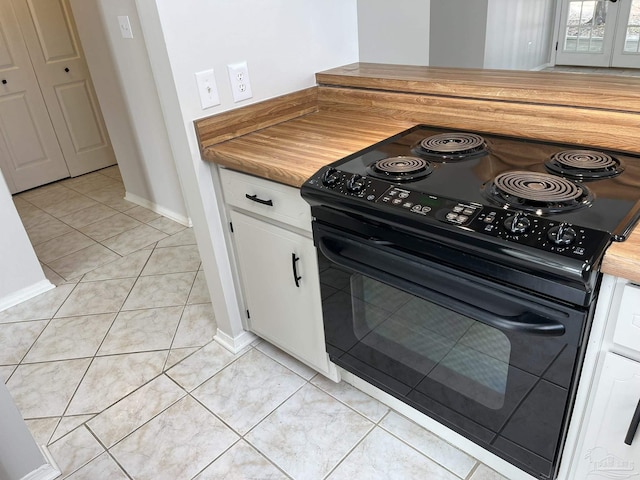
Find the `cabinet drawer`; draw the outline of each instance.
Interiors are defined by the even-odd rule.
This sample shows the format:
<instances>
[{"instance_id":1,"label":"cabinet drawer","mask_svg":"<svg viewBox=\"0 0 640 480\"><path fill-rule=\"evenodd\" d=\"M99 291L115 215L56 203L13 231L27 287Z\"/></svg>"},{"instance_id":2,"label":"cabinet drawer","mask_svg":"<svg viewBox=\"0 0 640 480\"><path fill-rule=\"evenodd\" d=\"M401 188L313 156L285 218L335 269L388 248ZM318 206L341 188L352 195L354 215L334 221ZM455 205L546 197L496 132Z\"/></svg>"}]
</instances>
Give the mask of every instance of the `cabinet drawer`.
<instances>
[{"instance_id":1,"label":"cabinet drawer","mask_svg":"<svg viewBox=\"0 0 640 480\"><path fill-rule=\"evenodd\" d=\"M311 217L310 206L301 198L299 189L256 177L226 169L221 168L220 173L225 200L228 205L234 206L307 231L311 231Z\"/></svg>"},{"instance_id":2,"label":"cabinet drawer","mask_svg":"<svg viewBox=\"0 0 640 480\"><path fill-rule=\"evenodd\" d=\"M617 319L614 336L614 343L636 351L640 353L640 287L632 284L627 284L624 288Z\"/></svg>"}]
</instances>

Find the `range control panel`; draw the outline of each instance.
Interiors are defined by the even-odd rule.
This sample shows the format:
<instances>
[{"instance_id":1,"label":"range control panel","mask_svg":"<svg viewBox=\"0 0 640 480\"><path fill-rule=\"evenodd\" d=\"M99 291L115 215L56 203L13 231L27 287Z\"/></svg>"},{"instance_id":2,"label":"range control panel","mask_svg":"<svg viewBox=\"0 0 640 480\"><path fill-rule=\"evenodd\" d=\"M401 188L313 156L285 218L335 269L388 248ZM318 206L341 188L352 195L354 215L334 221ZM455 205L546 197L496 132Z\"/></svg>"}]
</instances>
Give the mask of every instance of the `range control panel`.
<instances>
[{"instance_id":1,"label":"range control panel","mask_svg":"<svg viewBox=\"0 0 640 480\"><path fill-rule=\"evenodd\" d=\"M422 218L426 223L443 223L453 226L457 226L480 235L484 235L570 257L588 259L602 248L602 244L609 241L610 235L606 232L588 229L521 211L483 205L478 203L461 201L412 190L405 185L397 185L370 177L343 172L330 167L324 173L309 181L317 188L328 190L340 196L351 197L358 203L362 201L379 205L381 209L394 211L397 215L414 219Z\"/></svg>"}]
</instances>

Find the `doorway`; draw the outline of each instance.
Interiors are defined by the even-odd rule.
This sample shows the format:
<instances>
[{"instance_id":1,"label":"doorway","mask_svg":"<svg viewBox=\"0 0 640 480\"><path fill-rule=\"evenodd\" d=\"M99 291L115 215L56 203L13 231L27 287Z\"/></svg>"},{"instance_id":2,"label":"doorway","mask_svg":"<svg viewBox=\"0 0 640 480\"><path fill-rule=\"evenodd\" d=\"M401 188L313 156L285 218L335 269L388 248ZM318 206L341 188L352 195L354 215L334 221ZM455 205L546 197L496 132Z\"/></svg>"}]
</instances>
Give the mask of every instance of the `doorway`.
<instances>
[{"instance_id":1,"label":"doorway","mask_svg":"<svg viewBox=\"0 0 640 480\"><path fill-rule=\"evenodd\" d=\"M0 3L0 54L0 166L12 194L39 186L69 176L73 177L115 164L115 158L78 37L68 0L50 1L14 0Z\"/></svg>"},{"instance_id":2,"label":"doorway","mask_svg":"<svg viewBox=\"0 0 640 480\"><path fill-rule=\"evenodd\" d=\"M640 0L563 0L561 4L559 36L556 48L556 64L596 67L640 68Z\"/></svg>"}]
</instances>

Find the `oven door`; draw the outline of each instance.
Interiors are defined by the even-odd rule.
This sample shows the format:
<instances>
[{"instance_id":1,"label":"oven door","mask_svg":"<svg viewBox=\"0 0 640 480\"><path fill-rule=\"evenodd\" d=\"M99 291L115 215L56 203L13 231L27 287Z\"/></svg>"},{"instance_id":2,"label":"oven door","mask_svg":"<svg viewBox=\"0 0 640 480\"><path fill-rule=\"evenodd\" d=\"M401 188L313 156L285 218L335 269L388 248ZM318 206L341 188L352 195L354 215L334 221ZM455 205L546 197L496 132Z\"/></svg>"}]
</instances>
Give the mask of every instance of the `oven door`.
<instances>
[{"instance_id":1,"label":"oven door","mask_svg":"<svg viewBox=\"0 0 640 480\"><path fill-rule=\"evenodd\" d=\"M372 238L316 222L314 226L314 239L318 250L327 350L333 362L444 424L538 478L554 477L573 393L571 387L579 362L581 341L589 315L584 309L539 297L440 263L429 257L429 244L423 241L420 246L425 255L413 252L384 239L383 234Z\"/></svg>"}]
</instances>

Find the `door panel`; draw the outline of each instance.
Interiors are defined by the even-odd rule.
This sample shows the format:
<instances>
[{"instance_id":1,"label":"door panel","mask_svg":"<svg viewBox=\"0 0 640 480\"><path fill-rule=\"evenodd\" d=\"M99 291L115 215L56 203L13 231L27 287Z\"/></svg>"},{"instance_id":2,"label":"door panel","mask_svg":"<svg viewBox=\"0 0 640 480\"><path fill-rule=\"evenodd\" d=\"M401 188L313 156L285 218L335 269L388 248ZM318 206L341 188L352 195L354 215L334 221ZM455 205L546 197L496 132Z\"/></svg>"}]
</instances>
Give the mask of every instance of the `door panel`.
<instances>
[{"instance_id":1,"label":"door panel","mask_svg":"<svg viewBox=\"0 0 640 480\"><path fill-rule=\"evenodd\" d=\"M581 65L599 67L609 67L611 60L612 48L615 30L615 23L619 2L613 2L606 0L564 0L562 7L560 25L560 34L556 59L556 64L569 65Z\"/></svg>"},{"instance_id":2,"label":"door panel","mask_svg":"<svg viewBox=\"0 0 640 480\"><path fill-rule=\"evenodd\" d=\"M79 43L68 0L13 0L23 31L25 39L49 112L55 130L71 176L79 175L115 164L116 162L93 88L81 47Z\"/></svg>"},{"instance_id":3,"label":"door panel","mask_svg":"<svg viewBox=\"0 0 640 480\"><path fill-rule=\"evenodd\" d=\"M612 62L612 66L626 68L640 68L640 0L625 0L620 7L619 19L616 36L615 47Z\"/></svg>"},{"instance_id":4,"label":"door panel","mask_svg":"<svg viewBox=\"0 0 640 480\"><path fill-rule=\"evenodd\" d=\"M60 149L23 40L14 11L10 3L0 1L0 79L7 83L0 83L0 165L12 193L21 191L68 177L69 173Z\"/></svg>"},{"instance_id":5,"label":"door panel","mask_svg":"<svg viewBox=\"0 0 640 480\"><path fill-rule=\"evenodd\" d=\"M101 121L96 116L96 108L94 108L90 92L89 87L85 81L78 81L80 82L68 83L55 87L57 97L66 123L69 127L72 142L76 153L81 154L97 149L108 147L108 143L104 138L103 133L99 127ZM87 121L90 117L94 121Z\"/></svg>"},{"instance_id":6,"label":"door panel","mask_svg":"<svg viewBox=\"0 0 640 480\"><path fill-rule=\"evenodd\" d=\"M63 0L28 0L30 12L37 12L37 16L32 17L35 28L37 33L40 46L46 63L79 58L78 48L71 33L72 29L68 22L69 18L64 9Z\"/></svg>"},{"instance_id":7,"label":"door panel","mask_svg":"<svg viewBox=\"0 0 640 480\"><path fill-rule=\"evenodd\" d=\"M640 68L640 0L563 0L560 23L560 34L556 57L556 64L602 67Z\"/></svg>"}]
</instances>

